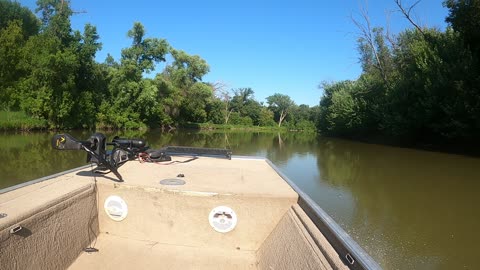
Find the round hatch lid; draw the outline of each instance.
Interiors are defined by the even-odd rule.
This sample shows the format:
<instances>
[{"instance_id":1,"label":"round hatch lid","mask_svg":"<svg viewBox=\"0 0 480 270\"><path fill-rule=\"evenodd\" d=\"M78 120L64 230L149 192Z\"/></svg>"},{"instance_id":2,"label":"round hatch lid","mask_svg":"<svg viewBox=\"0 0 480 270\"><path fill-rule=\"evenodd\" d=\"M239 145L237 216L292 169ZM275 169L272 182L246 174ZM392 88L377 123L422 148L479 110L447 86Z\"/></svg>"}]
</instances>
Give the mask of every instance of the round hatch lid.
<instances>
[{"instance_id":1,"label":"round hatch lid","mask_svg":"<svg viewBox=\"0 0 480 270\"><path fill-rule=\"evenodd\" d=\"M237 222L237 216L235 212L230 208L226 206L218 206L211 211L209 215L209 222L212 227L218 232L225 233L232 231L236 226Z\"/></svg>"},{"instance_id":2,"label":"round hatch lid","mask_svg":"<svg viewBox=\"0 0 480 270\"><path fill-rule=\"evenodd\" d=\"M104 207L106 213L112 220L117 221L121 221L126 218L126 217L128 213L128 208L126 203L123 199L118 196L114 195L110 196L105 200Z\"/></svg>"},{"instance_id":3,"label":"round hatch lid","mask_svg":"<svg viewBox=\"0 0 480 270\"><path fill-rule=\"evenodd\" d=\"M167 179L164 179L160 181L160 184L163 185L175 185L173 186L180 185L185 185L186 182L184 180L176 178L171 178Z\"/></svg>"}]
</instances>

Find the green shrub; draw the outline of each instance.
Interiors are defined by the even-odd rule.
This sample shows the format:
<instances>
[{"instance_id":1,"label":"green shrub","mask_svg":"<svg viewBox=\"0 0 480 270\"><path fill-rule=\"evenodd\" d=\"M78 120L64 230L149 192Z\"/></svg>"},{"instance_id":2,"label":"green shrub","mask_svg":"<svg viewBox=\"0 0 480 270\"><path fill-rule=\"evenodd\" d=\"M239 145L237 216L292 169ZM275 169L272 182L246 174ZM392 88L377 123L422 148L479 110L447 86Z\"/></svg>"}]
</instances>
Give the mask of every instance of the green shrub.
<instances>
[{"instance_id":1,"label":"green shrub","mask_svg":"<svg viewBox=\"0 0 480 270\"><path fill-rule=\"evenodd\" d=\"M0 130L21 130L26 131L31 130L46 129L48 125L47 120L32 117L23 112L4 111L0 111Z\"/></svg>"}]
</instances>

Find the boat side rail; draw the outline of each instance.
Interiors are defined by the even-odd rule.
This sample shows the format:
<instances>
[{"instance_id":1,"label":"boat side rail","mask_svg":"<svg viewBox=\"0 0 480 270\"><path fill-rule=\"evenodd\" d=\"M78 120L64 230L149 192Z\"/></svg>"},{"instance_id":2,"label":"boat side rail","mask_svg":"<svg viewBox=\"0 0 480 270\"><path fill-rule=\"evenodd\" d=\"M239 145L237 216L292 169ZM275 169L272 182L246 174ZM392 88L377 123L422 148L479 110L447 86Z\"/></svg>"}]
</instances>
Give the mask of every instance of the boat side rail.
<instances>
[{"instance_id":1,"label":"boat side rail","mask_svg":"<svg viewBox=\"0 0 480 270\"><path fill-rule=\"evenodd\" d=\"M280 170L276 165L272 163L269 159L265 158L266 162L291 186L293 190L297 192L299 196L298 203L303 210L331 244L341 258L350 269L361 270L373 270L382 269L376 261L361 247L321 208L304 192L283 173Z\"/></svg>"},{"instance_id":2,"label":"boat side rail","mask_svg":"<svg viewBox=\"0 0 480 270\"><path fill-rule=\"evenodd\" d=\"M2 194L22 188L28 186L46 181L57 177L81 170L91 167L90 163L89 165L85 165L68 170L57 173L32 180L15 185L0 189L0 194Z\"/></svg>"}]
</instances>

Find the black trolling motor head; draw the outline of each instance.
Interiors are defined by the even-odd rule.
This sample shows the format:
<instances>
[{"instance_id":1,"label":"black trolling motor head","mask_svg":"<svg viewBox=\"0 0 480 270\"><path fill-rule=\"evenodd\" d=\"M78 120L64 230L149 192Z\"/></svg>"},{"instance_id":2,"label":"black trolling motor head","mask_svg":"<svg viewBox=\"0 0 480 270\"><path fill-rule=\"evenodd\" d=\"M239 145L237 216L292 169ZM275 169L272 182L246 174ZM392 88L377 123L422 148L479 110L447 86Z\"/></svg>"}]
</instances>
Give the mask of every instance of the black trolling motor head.
<instances>
[{"instance_id":1,"label":"black trolling motor head","mask_svg":"<svg viewBox=\"0 0 480 270\"><path fill-rule=\"evenodd\" d=\"M92 163L96 163L97 167L93 172L104 172L109 170L115 174L120 182L123 181L122 177L118 172L117 168L124 164L126 161L134 159L138 156L139 153L145 152L148 148L145 141L140 139L128 139L116 137L113 139L111 143L107 143L105 135L101 133L94 133L87 141L81 141L68 134L55 134L52 139L52 148L59 150L83 150L87 152L87 162ZM113 146L113 149L107 151L107 146Z\"/></svg>"}]
</instances>

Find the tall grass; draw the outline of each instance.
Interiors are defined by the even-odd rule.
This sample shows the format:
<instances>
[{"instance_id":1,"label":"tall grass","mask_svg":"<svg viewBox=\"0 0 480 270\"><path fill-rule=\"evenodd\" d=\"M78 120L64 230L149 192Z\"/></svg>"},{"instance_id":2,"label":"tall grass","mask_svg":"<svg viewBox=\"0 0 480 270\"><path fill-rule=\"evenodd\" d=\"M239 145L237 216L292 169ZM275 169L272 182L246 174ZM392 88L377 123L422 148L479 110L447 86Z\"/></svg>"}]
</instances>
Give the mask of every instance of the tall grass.
<instances>
[{"instance_id":1,"label":"tall grass","mask_svg":"<svg viewBox=\"0 0 480 270\"><path fill-rule=\"evenodd\" d=\"M30 116L23 112L4 111L0 111L0 130L19 130L24 131L33 130L46 129L48 126L47 121L42 119L34 118Z\"/></svg>"}]
</instances>

